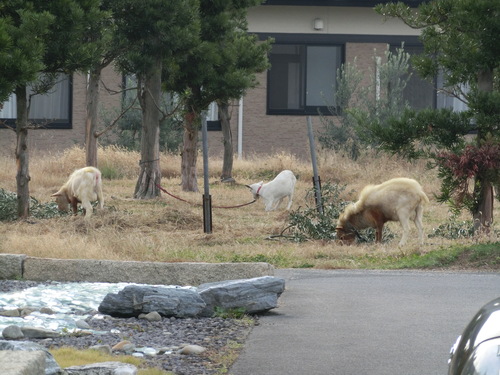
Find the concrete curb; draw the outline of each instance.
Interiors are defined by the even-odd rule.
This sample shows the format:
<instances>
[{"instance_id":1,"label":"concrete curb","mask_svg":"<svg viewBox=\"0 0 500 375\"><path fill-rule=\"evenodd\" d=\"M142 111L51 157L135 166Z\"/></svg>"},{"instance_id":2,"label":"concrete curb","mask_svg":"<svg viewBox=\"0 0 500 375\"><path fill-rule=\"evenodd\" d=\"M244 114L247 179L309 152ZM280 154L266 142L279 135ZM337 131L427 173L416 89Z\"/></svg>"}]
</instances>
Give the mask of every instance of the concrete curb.
<instances>
[{"instance_id":1,"label":"concrete curb","mask_svg":"<svg viewBox=\"0 0 500 375\"><path fill-rule=\"evenodd\" d=\"M24 261L27 257L26 255L8 254L0 254L0 280L19 279L23 277L23 265Z\"/></svg>"},{"instance_id":2,"label":"concrete curb","mask_svg":"<svg viewBox=\"0 0 500 375\"><path fill-rule=\"evenodd\" d=\"M30 257L25 255L9 254L0 254L0 279L22 279L35 281L88 282L107 282L111 283L124 282L160 285L170 285L195 286L205 283L230 280L242 279L274 275L274 267L267 263L181 263L122 261L75 259L58 259Z\"/></svg>"}]
</instances>

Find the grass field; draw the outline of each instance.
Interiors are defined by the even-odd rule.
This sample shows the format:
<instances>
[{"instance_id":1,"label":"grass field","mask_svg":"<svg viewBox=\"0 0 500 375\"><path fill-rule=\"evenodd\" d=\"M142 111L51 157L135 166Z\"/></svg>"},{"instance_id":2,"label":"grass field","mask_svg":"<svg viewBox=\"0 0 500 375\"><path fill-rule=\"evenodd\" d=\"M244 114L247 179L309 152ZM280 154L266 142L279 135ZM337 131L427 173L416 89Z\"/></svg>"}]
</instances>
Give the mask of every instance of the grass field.
<instances>
[{"instance_id":1,"label":"grass field","mask_svg":"<svg viewBox=\"0 0 500 375\"><path fill-rule=\"evenodd\" d=\"M495 233L487 237L452 239L439 236L426 239L422 248L417 245L414 227L409 242L403 249L397 246L401 232L399 223L389 223L389 230L395 234L395 239L382 244L369 243L343 247L334 241L315 240L297 243L279 235L289 225L289 212L282 209L266 213L261 201L239 208L216 208L242 204L252 200L252 195L245 185L263 180L267 182L283 169L291 169L298 177L292 210L301 210L314 205L310 192L312 185L312 165L287 154L279 154L263 158L257 156L235 161L233 172L236 184L232 185L222 183L218 180L222 169L222 159L209 159L210 189L213 208L213 230L211 234L204 233L202 211L203 169L201 156L198 165L198 185L201 193L182 192L180 186L180 155L161 154L162 187L185 202L165 194L155 200L136 200L132 198L138 173L140 154L113 147L98 149L99 166L104 176L105 209L96 213L87 224L81 216L64 216L46 219L34 218L23 221L0 221L0 252L25 254L38 257L151 261L166 262L233 262L266 261L279 268L302 267L331 269L340 268L438 268L442 267L500 269ZM427 235L432 233L440 226L450 221L448 206L437 203L434 194L438 193L440 184L434 171L427 170L424 162L409 163L397 158L368 153L355 162L332 152L318 154L319 174L323 184L330 183L344 186L342 200L355 200L361 188L368 183L379 183L394 177L410 177L420 181L431 202L424 213L424 227ZM62 185L73 170L84 166L84 151L76 147L56 155L30 155L30 195L42 204L52 202L50 195ZM12 192L16 191L16 168L13 156L4 154L0 159L0 188ZM470 218L465 212L458 220L462 221Z\"/></svg>"}]
</instances>

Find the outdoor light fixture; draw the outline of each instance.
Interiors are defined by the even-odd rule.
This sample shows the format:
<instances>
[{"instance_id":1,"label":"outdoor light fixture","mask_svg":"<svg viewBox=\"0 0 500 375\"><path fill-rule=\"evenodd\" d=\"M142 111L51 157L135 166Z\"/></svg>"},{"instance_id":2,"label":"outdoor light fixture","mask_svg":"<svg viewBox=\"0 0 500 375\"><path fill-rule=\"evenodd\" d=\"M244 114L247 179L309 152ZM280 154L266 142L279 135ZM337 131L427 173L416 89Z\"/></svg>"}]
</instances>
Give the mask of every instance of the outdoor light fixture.
<instances>
[{"instance_id":1,"label":"outdoor light fixture","mask_svg":"<svg viewBox=\"0 0 500 375\"><path fill-rule=\"evenodd\" d=\"M315 18L314 21L313 26L315 30L323 30L324 26L324 23L322 19L320 18Z\"/></svg>"}]
</instances>

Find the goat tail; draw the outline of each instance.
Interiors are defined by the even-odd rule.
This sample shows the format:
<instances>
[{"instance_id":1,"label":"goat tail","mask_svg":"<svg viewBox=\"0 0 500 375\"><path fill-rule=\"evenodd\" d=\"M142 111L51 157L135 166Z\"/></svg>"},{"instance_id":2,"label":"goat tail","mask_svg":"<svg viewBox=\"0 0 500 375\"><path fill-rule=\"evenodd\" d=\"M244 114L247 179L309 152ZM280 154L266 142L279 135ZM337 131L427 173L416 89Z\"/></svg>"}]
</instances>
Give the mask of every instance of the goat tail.
<instances>
[{"instance_id":1,"label":"goat tail","mask_svg":"<svg viewBox=\"0 0 500 375\"><path fill-rule=\"evenodd\" d=\"M429 198L428 197L423 190L421 190L419 196L420 194L421 199L421 203L424 204L429 204L430 202Z\"/></svg>"}]
</instances>

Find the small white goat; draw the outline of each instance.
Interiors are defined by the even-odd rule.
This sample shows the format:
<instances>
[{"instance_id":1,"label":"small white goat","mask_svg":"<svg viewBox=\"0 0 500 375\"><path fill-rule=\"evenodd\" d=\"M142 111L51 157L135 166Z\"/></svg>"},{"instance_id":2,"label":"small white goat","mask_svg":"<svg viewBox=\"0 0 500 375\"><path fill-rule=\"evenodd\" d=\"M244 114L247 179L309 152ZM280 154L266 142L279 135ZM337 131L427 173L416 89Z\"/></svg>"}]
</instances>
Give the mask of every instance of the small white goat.
<instances>
[{"instance_id":1,"label":"small white goat","mask_svg":"<svg viewBox=\"0 0 500 375\"><path fill-rule=\"evenodd\" d=\"M84 167L73 172L66 183L56 193L52 194L52 197L56 197L56 201L60 210L63 211L68 211L70 203L75 216L77 213L77 204L80 202L84 210L85 218L89 218L92 214L93 210L91 202L98 200L100 209L103 209L104 203L102 189L102 180L101 173L97 168L91 167Z\"/></svg>"},{"instance_id":2,"label":"small white goat","mask_svg":"<svg viewBox=\"0 0 500 375\"><path fill-rule=\"evenodd\" d=\"M262 196L265 204L265 210L268 211L275 210L281 203L284 198L288 197L287 211L291 208L294 190L296 182L296 178L292 171L288 170L284 170L277 175L272 181L264 184L263 181L250 185L246 185L251 191L255 200Z\"/></svg>"},{"instance_id":3,"label":"small white goat","mask_svg":"<svg viewBox=\"0 0 500 375\"><path fill-rule=\"evenodd\" d=\"M359 230L371 227L376 229L376 241L381 243L383 226L388 221L399 221L403 229L403 234L398 246L403 246L407 240L410 228L409 223L411 219L415 224L418 230L419 243L423 245L423 230L422 221L424 204L429 203L429 199L424 192L420 184L415 180L407 178L396 178L387 181L379 185L367 185L361 192L358 201L347 206L338 219L336 230L338 239L347 243L352 243L357 235L357 230Z\"/></svg>"}]
</instances>

